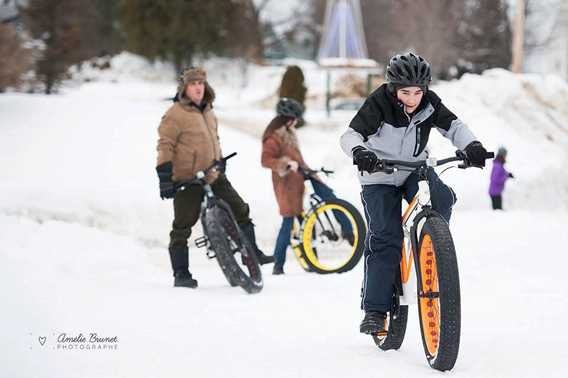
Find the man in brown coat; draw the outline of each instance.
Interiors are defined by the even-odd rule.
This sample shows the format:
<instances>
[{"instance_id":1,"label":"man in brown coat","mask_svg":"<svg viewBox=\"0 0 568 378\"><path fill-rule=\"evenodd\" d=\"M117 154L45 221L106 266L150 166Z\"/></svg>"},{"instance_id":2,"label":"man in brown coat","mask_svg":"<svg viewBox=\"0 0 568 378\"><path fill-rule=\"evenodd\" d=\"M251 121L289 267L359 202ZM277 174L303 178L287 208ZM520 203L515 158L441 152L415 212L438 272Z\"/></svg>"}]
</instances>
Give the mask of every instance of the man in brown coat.
<instances>
[{"instance_id":1,"label":"man in brown coat","mask_svg":"<svg viewBox=\"0 0 568 378\"><path fill-rule=\"evenodd\" d=\"M159 137L157 148L158 156L156 168L160 182L160 195L162 199L174 198L174 219L170 236L169 251L174 277L174 286L197 287L197 282L188 270L188 248L187 241L191 234L191 228L199 218L201 201L204 194L202 187L198 185L192 185L188 189L176 193L175 183L193 178L197 171L204 170L221 157L217 120L212 108L215 95L213 90L207 81L206 72L200 68L189 68L180 76L178 90L173 104L163 117L158 129ZM253 224L249 216L249 207L234 189L224 173L214 172L206 176L206 181L211 184L213 192L229 204L242 230L252 243L261 264L273 262L273 257L264 255L257 247Z\"/></svg>"}]
</instances>

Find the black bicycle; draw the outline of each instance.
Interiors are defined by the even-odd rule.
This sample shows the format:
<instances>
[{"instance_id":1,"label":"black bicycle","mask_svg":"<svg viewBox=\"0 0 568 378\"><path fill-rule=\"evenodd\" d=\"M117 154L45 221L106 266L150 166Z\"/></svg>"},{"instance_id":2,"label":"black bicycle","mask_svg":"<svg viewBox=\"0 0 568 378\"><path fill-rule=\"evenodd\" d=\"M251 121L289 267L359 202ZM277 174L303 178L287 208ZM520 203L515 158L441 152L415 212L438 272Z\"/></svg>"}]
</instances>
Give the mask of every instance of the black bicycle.
<instances>
[{"instance_id":1,"label":"black bicycle","mask_svg":"<svg viewBox=\"0 0 568 378\"><path fill-rule=\"evenodd\" d=\"M404 234L401 263L396 279L391 308L387 321L386 331L372 336L377 346L382 350L399 349L404 339L408 316L408 304L418 304L421 334L425 354L429 364L432 368L443 371L452 369L457 359L460 341L461 313L459 275L455 248L448 223L431 207L430 186L427 174L428 170L452 162L460 161L459 168L468 168L472 166L463 152L457 151L455 157L440 160L430 159L411 162L391 160L379 160L373 172L393 173L398 170L410 171L418 174L418 191L402 215L402 223ZM494 154L490 152L484 157L488 159L493 158ZM412 274L412 265L415 265L415 275Z\"/></svg>"},{"instance_id":2,"label":"black bicycle","mask_svg":"<svg viewBox=\"0 0 568 378\"><path fill-rule=\"evenodd\" d=\"M201 219L204 235L194 241L198 248L207 247L206 255L211 259L216 258L224 275L231 286L240 286L249 294L261 292L263 285L263 280L259 262L252 246L237 223L229 205L224 201L216 196L211 187L205 180L205 176L214 171L224 172L228 160L237 154L233 153L215 162L205 170L197 172L196 176L189 180L181 182L176 185L176 190L181 191L185 190L192 185L200 185L205 191L201 205Z\"/></svg>"}]
</instances>

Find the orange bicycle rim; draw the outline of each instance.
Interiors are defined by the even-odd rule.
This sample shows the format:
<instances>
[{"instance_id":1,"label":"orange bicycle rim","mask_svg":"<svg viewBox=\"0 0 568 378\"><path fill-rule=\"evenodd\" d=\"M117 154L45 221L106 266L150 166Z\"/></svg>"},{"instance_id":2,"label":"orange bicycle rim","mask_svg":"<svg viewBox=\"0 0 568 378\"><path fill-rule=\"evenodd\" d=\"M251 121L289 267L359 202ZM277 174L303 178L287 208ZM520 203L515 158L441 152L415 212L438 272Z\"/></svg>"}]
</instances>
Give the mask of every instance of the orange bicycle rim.
<instances>
[{"instance_id":1,"label":"orange bicycle rim","mask_svg":"<svg viewBox=\"0 0 568 378\"><path fill-rule=\"evenodd\" d=\"M421 313L422 329L428 351L431 356L436 356L439 346L441 318L440 317L440 304L438 280L438 275L434 247L430 235L425 234L423 238L420 250L419 260L421 277L421 293L419 293L419 304Z\"/></svg>"}]
</instances>

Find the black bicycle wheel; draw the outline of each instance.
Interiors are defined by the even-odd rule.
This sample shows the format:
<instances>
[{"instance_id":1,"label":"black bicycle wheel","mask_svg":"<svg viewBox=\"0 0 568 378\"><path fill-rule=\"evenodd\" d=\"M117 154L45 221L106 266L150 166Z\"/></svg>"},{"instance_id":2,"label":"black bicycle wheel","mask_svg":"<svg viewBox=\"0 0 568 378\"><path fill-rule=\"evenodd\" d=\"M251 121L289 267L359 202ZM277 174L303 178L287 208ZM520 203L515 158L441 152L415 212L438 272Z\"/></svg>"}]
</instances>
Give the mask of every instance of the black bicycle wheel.
<instances>
[{"instance_id":1,"label":"black bicycle wheel","mask_svg":"<svg viewBox=\"0 0 568 378\"><path fill-rule=\"evenodd\" d=\"M220 266L223 273L231 286L240 286L248 293L257 293L261 291L263 287L262 275L259 263L251 245L236 223L228 207L224 204L215 204L205 212L203 222L211 247L215 253L217 261Z\"/></svg>"},{"instance_id":2,"label":"black bicycle wheel","mask_svg":"<svg viewBox=\"0 0 568 378\"><path fill-rule=\"evenodd\" d=\"M431 367L440 371L444 371L452 369L457 359L459 349L461 316L459 277L455 248L447 222L438 216L427 217L421 232L416 262L418 282L418 306L422 338L425 354Z\"/></svg>"},{"instance_id":3,"label":"black bicycle wheel","mask_svg":"<svg viewBox=\"0 0 568 378\"><path fill-rule=\"evenodd\" d=\"M366 232L365 222L357 209L349 202L339 199L333 199L319 204L308 216L304 224L302 239L303 250L306 262L313 271L322 274L347 272L355 267L363 255ZM343 228L351 228L346 230Z\"/></svg>"},{"instance_id":4,"label":"black bicycle wheel","mask_svg":"<svg viewBox=\"0 0 568 378\"><path fill-rule=\"evenodd\" d=\"M398 350L401 346L404 340L408 316L408 306L405 305L400 306L396 315L390 316L387 317L387 329L388 331L386 336L379 336L373 335L373 339L376 345L382 350Z\"/></svg>"}]
</instances>

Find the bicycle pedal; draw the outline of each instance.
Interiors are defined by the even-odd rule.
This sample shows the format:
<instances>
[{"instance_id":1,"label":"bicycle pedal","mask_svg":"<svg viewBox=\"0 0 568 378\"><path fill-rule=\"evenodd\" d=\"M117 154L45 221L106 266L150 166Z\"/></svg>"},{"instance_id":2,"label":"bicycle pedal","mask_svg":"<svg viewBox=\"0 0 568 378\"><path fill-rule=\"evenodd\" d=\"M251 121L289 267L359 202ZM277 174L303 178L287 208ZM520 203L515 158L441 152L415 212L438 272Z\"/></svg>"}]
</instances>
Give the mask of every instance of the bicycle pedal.
<instances>
[{"instance_id":1,"label":"bicycle pedal","mask_svg":"<svg viewBox=\"0 0 568 378\"><path fill-rule=\"evenodd\" d=\"M197 248L200 248L208 246L209 242L208 238L205 236L201 236L203 237L200 237L195 240L195 244Z\"/></svg>"}]
</instances>

